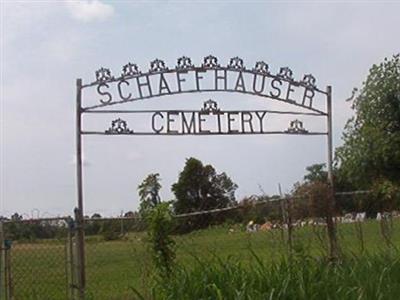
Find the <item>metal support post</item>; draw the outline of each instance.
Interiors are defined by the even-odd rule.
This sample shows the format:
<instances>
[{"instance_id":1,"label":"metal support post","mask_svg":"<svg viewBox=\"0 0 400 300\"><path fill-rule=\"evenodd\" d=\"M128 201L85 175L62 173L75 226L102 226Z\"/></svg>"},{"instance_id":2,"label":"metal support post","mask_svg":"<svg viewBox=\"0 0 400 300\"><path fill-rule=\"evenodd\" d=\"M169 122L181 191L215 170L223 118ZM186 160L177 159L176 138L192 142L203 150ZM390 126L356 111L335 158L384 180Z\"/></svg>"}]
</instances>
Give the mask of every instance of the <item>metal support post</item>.
<instances>
[{"instance_id":1,"label":"metal support post","mask_svg":"<svg viewBox=\"0 0 400 300\"><path fill-rule=\"evenodd\" d=\"M3 223L4 222L0 221L0 299L6 299L4 298L6 294L5 291L5 285L3 279L3 275L5 275L5 271L4 258L4 238Z\"/></svg>"},{"instance_id":2,"label":"metal support post","mask_svg":"<svg viewBox=\"0 0 400 300\"><path fill-rule=\"evenodd\" d=\"M85 289L85 256L84 233L83 199L83 189L82 176L83 172L82 167L82 137L81 133L82 121L82 112L81 108L82 90L82 80L77 78L76 86L77 84L76 107L76 155L77 177L77 188L78 204L78 208L75 215L77 227L77 232L76 230L77 237L76 241L77 245L78 281L79 299L84 299Z\"/></svg>"},{"instance_id":3,"label":"metal support post","mask_svg":"<svg viewBox=\"0 0 400 300\"><path fill-rule=\"evenodd\" d=\"M336 228L335 224L333 220L335 207L334 190L333 164L333 143L332 134L333 136L332 127L332 86L327 86L327 131L328 133L327 138L328 158L327 156L328 170L328 183L327 208L327 213L326 217L327 229L330 245L330 259L337 259L339 255L338 243L337 241Z\"/></svg>"}]
</instances>

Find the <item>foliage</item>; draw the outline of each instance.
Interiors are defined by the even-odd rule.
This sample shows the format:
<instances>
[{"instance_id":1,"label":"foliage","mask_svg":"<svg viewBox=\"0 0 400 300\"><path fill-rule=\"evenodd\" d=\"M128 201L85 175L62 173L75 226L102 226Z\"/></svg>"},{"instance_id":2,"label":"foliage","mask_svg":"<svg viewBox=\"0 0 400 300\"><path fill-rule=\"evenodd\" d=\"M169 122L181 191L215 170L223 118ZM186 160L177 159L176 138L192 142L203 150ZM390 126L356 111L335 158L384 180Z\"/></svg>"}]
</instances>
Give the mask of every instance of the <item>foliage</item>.
<instances>
[{"instance_id":1,"label":"foliage","mask_svg":"<svg viewBox=\"0 0 400 300\"><path fill-rule=\"evenodd\" d=\"M294 217L297 219L302 219L310 217L325 217L327 209L327 199L329 188L326 182L320 181L315 181L311 182L306 182L302 184L296 184L293 192L294 200Z\"/></svg>"},{"instance_id":2,"label":"foliage","mask_svg":"<svg viewBox=\"0 0 400 300\"><path fill-rule=\"evenodd\" d=\"M250 221L254 221L256 223L261 224L267 221L277 221L281 222L282 218L281 203L278 196L270 196L264 195L262 196L256 196L246 197L242 199L239 203L241 209L236 212L236 218L234 219L236 222L241 222L246 224Z\"/></svg>"},{"instance_id":3,"label":"foliage","mask_svg":"<svg viewBox=\"0 0 400 300\"><path fill-rule=\"evenodd\" d=\"M11 222L7 224L6 237L7 239L16 240L26 240L33 241L37 239L51 239L56 238L59 236L65 235L66 231L65 227L58 224L51 224L51 222L43 222L35 220L29 222Z\"/></svg>"},{"instance_id":4,"label":"foliage","mask_svg":"<svg viewBox=\"0 0 400 300\"><path fill-rule=\"evenodd\" d=\"M390 212L395 209L400 207L400 185L389 180L385 179L379 179L381 180L376 180L372 186L372 197L377 205L379 207L375 210L381 212L386 211Z\"/></svg>"},{"instance_id":5,"label":"foliage","mask_svg":"<svg viewBox=\"0 0 400 300\"><path fill-rule=\"evenodd\" d=\"M171 212L169 203L160 203L149 211L147 215L148 229L148 236L151 247L151 251L153 256L153 261L158 272L161 277L166 278L171 274L175 257L175 242L170 236L174 228L173 216Z\"/></svg>"},{"instance_id":6,"label":"foliage","mask_svg":"<svg viewBox=\"0 0 400 300\"><path fill-rule=\"evenodd\" d=\"M296 219L303 219L311 217L323 217L326 215L328 190L327 179L327 172L325 169L325 164L314 164L305 168L307 172L304 176L304 181L296 183L292 192L292 196L294 197L293 205L293 217Z\"/></svg>"},{"instance_id":7,"label":"foliage","mask_svg":"<svg viewBox=\"0 0 400 300\"><path fill-rule=\"evenodd\" d=\"M304 181L309 183L312 182L320 181L321 182L327 182L327 173L325 170L326 165L323 163L319 164L314 164L305 168L307 172L305 176L304 174Z\"/></svg>"},{"instance_id":8,"label":"foliage","mask_svg":"<svg viewBox=\"0 0 400 300\"><path fill-rule=\"evenodd\" d=\"M359 188L369 188L376 180L387 179L399 186L400 180L400 68L400 55L396 55L391 59L385 59L381 64L372 66L359 94L351 105L356 114L347 122L343 136L344 145L337 149L336 156L342 175Z\"/></svg>"},{"instance_id":9,"label":"foliage","mask_svg":"<svg viewBox=\"0 0 400 300\"><path fill-rule=\"evenodd\" d=\"M172 185L172 190L175 195L176 199L173 204L175 213L179 214L227 207L236 204L235 197L235 192L237 185L224 172L218 174L212 165L205 165L199 160L195 158L190 158L186 160L184 168L180 174L177 182ZM214 222L222 222L217 215L202 215L192 217L179 227L181 232L186 232L195 229L206 227Z\"/></svg>"},{"instance_id":10,"label":"foliage","mask_svg":"<svg viewBox=\"0 0 400 300\"><path fill-rule=\"evenodd\" d=\"M150 209L154 208L156 206L160 203L160 199L159 192L161 188L160 179L158 173L153 173L148 175L142 182L138 187L138 191L140 199L140 203L139 214L143 215Z\"/></svg>"},{"instance_id":11,"label":"foliage","mask_svg":"<svg viewBox=\"0 0 400 300\"><path fill-rule=\"evenodd\" d=\"M349 258L338 265L330 264L323 260L318 260L307 257L299 257L289 261L282 259L275 263L266 263L257 257L254 262L247 266L234 259L222 260L217 257L214 262L207 262L199 259L197 264L192 268L181 267L177 271L177 276L166 285L159 284L155 290L153 299L250 299L254 300L261 299L373 299L396 299L400 293L400 286L398 282L400 275L400 261L398 257L389 255L382 255Z\"/></svg>"},{"instance_id":12,"label":"foliage","mask_svg":"<svg viewBox=\"0 0 400 300\"><path fill-rule=\"evenodd\" d=\"M23 218L23 216L18 214L16 211L11 217L11 220L14 221L21 221Z\"/></svg>"},{"instance_id":13,"label":"foliage","mask_svg":"<svg viewBox=\"0 0 400 300\"><path fill-rule=\"evenodd\" d=\"M213 166L209 165L204 165L201 161L194 158L189 158L186 162L184 169L179 175L178 181L171 187L176 199L174 206L176 214L183 213L206 210L222 207L226 207L231 204L235 204L235 191L238 187L225 173L217 174Z\"/></svg>"},{"instance_id":14,"label":"foliage","mask_svg":"<svg viewBox=\"0 0 400 300\"><path fill-rule=\"evenodd\" d=\"M105 241L109 241L116 240L122 237L122 234L120 224L112 220L108 220L106 221L102 221L100 224L100 232Z\"/></svg>"}]
</instances>

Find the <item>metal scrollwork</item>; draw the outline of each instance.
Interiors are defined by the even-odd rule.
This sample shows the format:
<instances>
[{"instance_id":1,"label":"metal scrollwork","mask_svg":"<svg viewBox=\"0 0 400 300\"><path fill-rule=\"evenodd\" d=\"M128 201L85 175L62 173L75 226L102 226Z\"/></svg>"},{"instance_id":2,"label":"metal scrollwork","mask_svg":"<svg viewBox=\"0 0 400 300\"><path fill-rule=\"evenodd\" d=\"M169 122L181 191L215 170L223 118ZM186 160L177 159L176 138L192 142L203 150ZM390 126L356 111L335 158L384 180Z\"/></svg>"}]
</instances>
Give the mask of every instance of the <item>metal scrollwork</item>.
<instances>
[{"instance_id":1,"label":"metal scrollwork","mask_svg":"<svg viewBox=\"0 0 400 300\"><path fill-rule=\"evenodd\" d=\"M256 64L254 68L253 69L254 72L261 74L269 74L269 68L268 64L263 61L258 61L260 62L256 62Z\"/></svg>"},{"instance_id":2,"label":"metal scrollwork","mask_svg":"<svg viewBox=\"0 0 400 300\"><path fill-rule=\"evenodd\" d=\"M305 74L301 82L304 85L308 87L315 87L316 85L316 81L315 77L311 74Z\"/></svg>"},{"instance_id":3,"label":"metal scrollwork","mask_svg":"<svg viewBox=\"0 0 400 300\"><path fill-rule=\"evenodd\" d=\"M129 63L123 66L122 73L122 77L132 76L141 74L137 65L129 62Z\"/></svg>"},{"instance_id":4,"label":"metal scrollwork","mask_svg":"<svg viewBox=\"0 0 400 300\"><path fill-rule=\"evenodd\" d=\"M244 60L240 58L236 56L236 57L231 58L228 67L229 69L238 70L243 70L245 69L243 61Z\"/></svg>"},{"instance_id":5,"label":"metal scrollwork","mask_svg":"<svg viewBox=\"0 0 400 300\"><path fill-rule=\"evenodd\" d=\"M279 74L277 76L284 79L289 80L293 80L293 73L291 69L287 67L282 67L280 70Z\"/></svg>"},{"instance_id":6,"label":"metal scrollwork","mask_svg":"<svg viewBox=\"0 0 400 300\"><path fill-rule=\"evenodd\" d=\"M179 70L184 70L191 69L195 66L192 63L190 58L185 56L183 56L179 58L178 57L176 69Z\"/></svg>"},{"instance_id":7,"label":"metal scrollwork","mask_svg":"<svg viewBox=\"0 0 400 300\"><path fill-rule=\"evenodd\" d=\"M104 68L103 67L101 68L95 72L96 77L96 81L99 82L104 82L113 79L113 75L112 77L110 69Z\"/></svg>"},{"instance_id":8,"label":"metal scrollwork","mask_svg":"<svg viewBox=\"0 0 400 300\"><path fill-rule=\"evenodd\" d=\"M203 62L202 67L206 69L211 69L220 67L219 63L218 65L218 59L214 56L210 55L206 57L205 57Z\"/></svg>"},{"instance_id":9,"label":"metal scrollwork","mask_svg":"<svg viewBox=\"0 0 400 300\"><path fill-rule=\"evenodd\" d=\"M110 134L132 134L133 132L133 130L129 129L127 125L127 122L119 118L113 121L112 120L111 126L107 131L106 129L105 133Z\"/></svg>"},{"instance_id":10,"label":"metal scrollwork","mask_svg":"<svg viewBox=\"0 0 400 300\"><path fill-rule=\"evenodd\" d=\"M153 73L160 72L168 70L168 68L166 66L164 61L159 59L156 59L150 63L150 73Z\"/></svg>"},{"instance_id":11,"label":"metal scrollwork","mask_svg":"<svg viewBox=\"0 0 400 300\"><path fill-rule=\"evenodd\" d=\"M218 107L218 106L217 102L210 99L203 103L203 108L201 109L201 113L208 114L216 114L220 112L220 110Z\"/></svg>"},{"instance_id":12,"label":"metal scrollwork","mask_svg":"<svg viewBox=\"0 0 400 300\"><path fill-rule=\"evenodd\" d=\"M289 127L285 132L289 133L300 134L308 133L308 132L303 126L303 122L302 122L297 119L295 120L290 122L290 126Z\"/></svg>"}]
</instances>

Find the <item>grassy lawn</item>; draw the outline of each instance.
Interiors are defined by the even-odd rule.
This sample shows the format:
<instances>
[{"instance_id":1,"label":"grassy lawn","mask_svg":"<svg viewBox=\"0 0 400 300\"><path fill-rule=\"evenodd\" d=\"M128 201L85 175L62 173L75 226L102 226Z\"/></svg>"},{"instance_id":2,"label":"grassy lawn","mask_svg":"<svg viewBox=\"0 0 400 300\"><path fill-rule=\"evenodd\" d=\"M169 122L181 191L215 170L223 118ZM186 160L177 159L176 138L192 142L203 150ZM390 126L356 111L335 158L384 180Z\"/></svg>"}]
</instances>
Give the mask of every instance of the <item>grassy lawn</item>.
<instances>
[{"instance_id":1,"label":"grassy lawn","mask_svg":"<svg viewBox=\"0 0 400 300\"><path fill-rule=\"evenodd\" d=\"M130 233L122 240L104 242L100 237L88 237L86 245L87 283L87 291L88 299L135 299L131 287L135 288L148 295L152 271L151 257L145 242L147 236L143 233ZM177 244L177 263L190 269L195 263L197 259L204 261L215 261L216 257L224 259L231 257L235 258L245 265L250 265L256 261L252 251L263 261L268 262L277 261L287 254L286 238L279 229L267 232L246 233L239 226L227 227L221 226L174 237ZM68 246L65 240L44 240L34 243L21 243L15 242L11 251L12 270L15 299L66 299L68 295L68 279L70 275L71 266L68 260ZM362 237L354 224L341 224L338 228L338 234L342 250L346 254L357 256L361 255L363 251L373 255L388 248L386 241L381 235L379 223L375 221L369 221L362 224ZM297 252L317 257L324 254L326 246L324 227L306 228L296 229L294 233L294 246ZM393 232L392 243L400 250L400 219L393 221ZM229 232L230 228L234 228L233 232Z\"/></svg>"}]
</instances>

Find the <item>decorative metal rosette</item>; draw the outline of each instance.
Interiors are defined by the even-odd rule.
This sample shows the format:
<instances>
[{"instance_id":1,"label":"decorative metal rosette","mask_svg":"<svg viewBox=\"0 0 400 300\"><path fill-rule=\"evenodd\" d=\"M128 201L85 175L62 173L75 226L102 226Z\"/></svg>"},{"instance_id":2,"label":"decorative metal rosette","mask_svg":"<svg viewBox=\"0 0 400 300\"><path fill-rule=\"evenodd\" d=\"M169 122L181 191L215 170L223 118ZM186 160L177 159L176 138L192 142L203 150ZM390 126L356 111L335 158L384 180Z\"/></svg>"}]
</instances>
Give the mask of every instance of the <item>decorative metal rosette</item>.
<instances>
[{"instance_id":1,"label":"decorative metal rosette","mask_svg":"<svg viewBox=\"0 0 400 300\"><path fill-rule=\"evenodd\" d=\"M132 134L133 132L133 130L129 129L127 125L127 122L119 118L113 121L112 120L111 126L107 131L106 129L105 133L110 134Z\"/></svg>"},{"instance_id":2,"label":"decorative metal rosette","mask_svg":"<svg viewBox=\"0 0 400 300\"><path fill-rule=\"evenodd\" d=\"M218 65L218 59L214 56L210 55L206 57L205 56L202 66L205 69L212 69L220 67L219 63Z\"/></svg>"},{"instance_id":3,"label":"decorative metal rosette","mask_svg":"<svg viewBox=\"0 0 400 300\"><path fill-rule=\"evenodd\" d=\"M304 75L304 76L301 82L301 83L306 86L309 87L315 88L316 86L316 81L315 77L311 74L308 74Z\"/></svg>"},{"instance_id":4,"label":"decorative metal rosette","mask_svg":"<svg viewBox=\"0 0 400 300\"><path fill-rule=\"evenodd\" d=\"M166 71L169 69L166 66L164 61L159 59L156 59L150 63L150 73L154 73L159 72Z\"/></svg>"},{"instance_id":5,"label":"decorative metal rosette","mask_svg":"<svg viewBox=\"0 0 400 300\"><path fill-rule=\"evenodd\" d=\"M122 73L121 76L124 77L132 76L136 75L140 75L141 73L137 65L129 62L128 64L124 65L122 69Z\"/></svg>"},{"instance_id":6,"label":"decorative metal rosette","mask_svg":"<svg viewBox=\"0 0 400 300\"><path fill-rule=\"evenodd\" d=\"M293 73L291 69L287 67L283 67L279 69L281 70L280 71L278 75L277 76L284 79L289 80L293 80Z\"/></svg>"},{"instance_id":7,"label":"decorative metal rosette","mask_svg":"<svg viewBox=\"0 0 400 300\"><path fill-rule=\"evenodd\" d=\"M96 80L98 82L104 82L113 79L113 75L112 77L110 69L101 67L100 69L95 72Z\"/></svg>"},{"instance_id":8,"label":"decorative metal rosette","mask_svg":"<svg viewBox=\"0 0 400 300\"><path fill-rule=\"evenodd\" d=\"M263 61L258 61L253 69L253 71L260 74L265 74L263 75L269 74L269 68L268 64Z\"/></svg>"},{"instance_id":9,"label":"decorative metal rosette","mask_svg":"<svg viewBox=\"0 0 400 300\"><path fill-rule=\"evenodd\" d=\"M302 122L297 119L295 120L290 122L290 126L289 127L285 132L289 133L300 134L308 133L308 132L303 126L303 122Z\"/></svg>"},{"instance_id":10,"label":"decorative metal rosette","mask_svg":"<svg viewBox=\"0 0 400 300\"><path fill-rule=\"evenodd\" d=\"M183 56L179 58L178 57L176 69L179 70L185 70L194 68L194 65L192 63L190 58L185 56Z\"/></svg>"},{"instance_id":11,"label":"decorative metal rosette","mask_svg":"<svg viewBox=\"0 0 400 300\"><path fill-rule=\"evenodd\" d=\"M230 59L230 63L228 65L228 69L239 70L243 70L245 69L243 61L244 60L236 56Z\"/></svg>"},{"instance_id":12,"label":"decorative metal rosette","mask_svg":"<svg viewBox=\"0 0 400 300\"><path fill-rule=\"evenodd\" d=\"M217 102L210 99L203 103L203 108L201 110L202 113L209 114L215 114L219 112L220 112L220 108L219 110Z\"/></svg>"}]
</instances>

